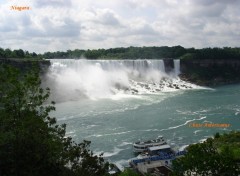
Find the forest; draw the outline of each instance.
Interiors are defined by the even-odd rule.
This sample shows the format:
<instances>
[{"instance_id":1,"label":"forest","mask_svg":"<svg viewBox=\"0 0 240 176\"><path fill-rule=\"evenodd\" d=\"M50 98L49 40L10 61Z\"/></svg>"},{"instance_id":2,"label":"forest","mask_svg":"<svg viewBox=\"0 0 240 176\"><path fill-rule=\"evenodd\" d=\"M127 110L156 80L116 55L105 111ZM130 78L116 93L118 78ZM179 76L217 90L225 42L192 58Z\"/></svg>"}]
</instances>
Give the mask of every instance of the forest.
<instances>
[{"instance_id":1,"label":"forest","mask_svg":"<svg viewBox=\"0 0 240 176\"><path fill-rule=\"evenodd\" d=\"M29 58L39 58L39 55L35 53L36 52L31 53L27 51L25 51L21 49L12 50L8 48L6 49L0 48L0 58L26 58L24 59Z\"/></svg>"},{"instance_id":2,"label":"forest","mask_svg":"<svg viewBox=\"0 0 240 176\"><path fill-rule=\"evenodd\" d=\"M50 52L46 52L42 54L38 54L34 52L32 53L22 50L23 49L12 50L8 48L6 49L0 48L0 58L28 58L37 59L41 58L48 59L55 59L53 58L64 59L68 58L75 59L81 58L94 59L161 59L166 58L189 59L240 59L240 47L229 47L217 48L219 47L198 49L192 48L185 48L181 46L176 46L170 47L166 46L156 47L158 46L148 47L137 47L129 46L131 47L122 48L124 47L105 49L99 49L85 50L79 49L63 51Z\"/></svg>"}]
</instances>

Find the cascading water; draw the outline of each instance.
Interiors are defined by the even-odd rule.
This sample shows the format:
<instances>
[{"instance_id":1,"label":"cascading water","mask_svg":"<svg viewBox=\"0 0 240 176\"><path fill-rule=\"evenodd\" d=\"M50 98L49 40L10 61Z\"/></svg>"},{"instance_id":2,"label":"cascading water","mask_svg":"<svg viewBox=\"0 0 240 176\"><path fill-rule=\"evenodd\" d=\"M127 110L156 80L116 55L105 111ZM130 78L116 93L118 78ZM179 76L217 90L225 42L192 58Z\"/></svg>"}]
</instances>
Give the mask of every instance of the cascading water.
<instances>
[{"instance_id":1,"label":"cascading water","mask_svg":"<svg viewBox=\"0 0 240 176\"><path fill-rule=\"evenodd\" d=\"M156 93L164 91L172 91L180 89L192 88L192 85L182 81L176 77L180 72L180 67L179 60L174 60L174 64L175 68L172 70L173 74L168 74L165 72L165 68L163 60L89 60L81 59L77 60L71 59L51 59L51 68L47 76L47 84L52 90L54 98L60 101L71 100L78 100L82 98L98 99L99 98L109 98L115 95L124 95L143 94ZM169 76L174 75L176 76Z\"/></svg>"},{"instance_id":2,"label":"cascading water","mask_svg":"<svg viewBox=\"0 0 240 176\"><path fill-rule=\"evenodd\" d=\"M180 60L179 59L175 59L174 62L174 68L175 76L178 76L180 73Z\"/></svg>"}]
</instances>

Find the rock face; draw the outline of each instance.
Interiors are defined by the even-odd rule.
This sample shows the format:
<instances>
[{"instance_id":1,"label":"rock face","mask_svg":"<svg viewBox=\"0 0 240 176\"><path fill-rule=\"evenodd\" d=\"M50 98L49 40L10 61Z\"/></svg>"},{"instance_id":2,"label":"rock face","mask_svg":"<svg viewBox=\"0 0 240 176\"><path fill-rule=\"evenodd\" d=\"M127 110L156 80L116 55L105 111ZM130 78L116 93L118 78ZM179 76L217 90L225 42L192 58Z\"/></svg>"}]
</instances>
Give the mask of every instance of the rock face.
<instances>
[{"instance_id":1,"label":"rock face","mask_svg":"<svg viewBox=\"0 0 240 176\"><path fill-rule=\"evenodd\" d=\"M182 72L186 72L189 68L190 67L203 68L207 68L216 66L225 67L225 66L230 67L235 70L240 68L240 60L230 60L232 59L226 60L207 60L204 59L200 60L181 60L181 70Z\"/></svg>"},{"instance_id":2,"label":"rock face","mask_svg":"<svg viewBox=\"0 0 240 176\"><path fill-rule=\"evenodd\" d=\"M223 84L240 83L240 60L235 60L231 59L225 60L210 60L200 59L198 60L181 60L180 65L181 63L180 69L181 67L181 74L180 76L183 80L191 82L200 85L214 86Z\"/></svg>"},{"instance_id":3,"label":"rock face","mask_svg":"<svg viewBox=\"0 0 240 176\"><path fill-rule=\"evenodd\" d=\"M173 59L163 59L165 67L165 72L168 73L172 72L172 71L174 68L174 64Z\"/></svg>"}]
</instances>

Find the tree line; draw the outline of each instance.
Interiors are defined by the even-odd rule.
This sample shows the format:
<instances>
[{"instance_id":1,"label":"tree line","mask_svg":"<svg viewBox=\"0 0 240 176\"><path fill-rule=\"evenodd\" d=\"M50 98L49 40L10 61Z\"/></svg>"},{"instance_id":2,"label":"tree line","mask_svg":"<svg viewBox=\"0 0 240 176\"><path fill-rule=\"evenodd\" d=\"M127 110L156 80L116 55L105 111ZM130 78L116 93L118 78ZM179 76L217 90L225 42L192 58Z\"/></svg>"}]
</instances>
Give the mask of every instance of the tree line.
<instances>
[{"instance_id":1,"label":"tree line","mask_svg":"<svg viewBox=\"0 0 240 176\"><path fill-rule=\"evenodd\" d=\"M0 48L0 58L39 58L39 56L41 56L36 53L35 52L31 53L27 51L21 50L23 49L18 49L12 50L8 48L6 49Z\"/></svg>"},{"instance_id":2,"label":"tree line","mask_svg":"<svg viewBox=\"0 0 240 176\"><path fill-rule=\"evenodd\" d=\"M85 50L79 49L63 51L50 52L46 52L43 54L30 53L21 49L16 50L4 49L0 48L0 58L36 58L55 59L53 58L64 59L70 58L75 59L81 58L94 59L158 59L169 58L192 59L240 59L240 47L235 47L233 48L229 47L217 48L219 47L198 49L192 48L185 48L181 46L176 46L170 47L166 46L156 47L158 46L148 47L134 47L132 46L124 48L122 47L106 49L99 49Z\"/></svg>"},{"instance_id":3,"label":"tree line","mask_svg":"<svg viewBox=\"0 0 240 176\"><path fill-rule=\"evenodd\" d=\"M40 56L47 59L58 58L79 58L83 57L89 59L158 59L169 58L192 59L240 59L240 48L233 48L229 47L219 48L205 48L201 49L189 48L185 48L181 46L175 46L171 47L165 46L158 47L154 46L155 47L138 47L116 48L104 49L82 50L68 50L65 52L56 51L58 52L47 52Z\"/></svg>"}]
</instances>

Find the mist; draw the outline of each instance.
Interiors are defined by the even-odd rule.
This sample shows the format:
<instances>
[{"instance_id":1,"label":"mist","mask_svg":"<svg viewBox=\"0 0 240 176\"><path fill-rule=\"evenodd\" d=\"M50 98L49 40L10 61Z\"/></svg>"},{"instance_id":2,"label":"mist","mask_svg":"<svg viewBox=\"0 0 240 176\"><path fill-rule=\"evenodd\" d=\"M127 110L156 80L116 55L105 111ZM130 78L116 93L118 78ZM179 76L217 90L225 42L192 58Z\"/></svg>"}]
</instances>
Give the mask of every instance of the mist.
<instances>
[{"instance_id":1,"label":"mist","mask_svg":"<svg viewBox=\"0 0 240 176\"><path fill-rule=\"evenodd\" d=\"M52 98L56 101L74 101L84 99L88 99L95 100L103 98L111 98L116 95L122 94L127 95L136 95L154 93L165 91L171 91L186 88L192 87L180 81L176 74L180 74L180 66L179 61L176 62L174 70L169 74L165 73L165 68L163 60L89 60L81 59L77 60L71 59L53 59L51 62L51 66L47 74L46 73L45 84L52 89Z\"/></svg>"}]
</instances>

